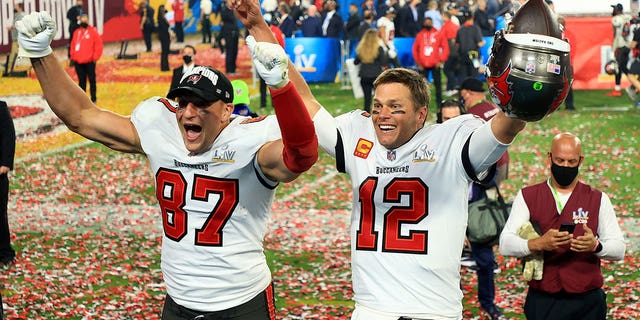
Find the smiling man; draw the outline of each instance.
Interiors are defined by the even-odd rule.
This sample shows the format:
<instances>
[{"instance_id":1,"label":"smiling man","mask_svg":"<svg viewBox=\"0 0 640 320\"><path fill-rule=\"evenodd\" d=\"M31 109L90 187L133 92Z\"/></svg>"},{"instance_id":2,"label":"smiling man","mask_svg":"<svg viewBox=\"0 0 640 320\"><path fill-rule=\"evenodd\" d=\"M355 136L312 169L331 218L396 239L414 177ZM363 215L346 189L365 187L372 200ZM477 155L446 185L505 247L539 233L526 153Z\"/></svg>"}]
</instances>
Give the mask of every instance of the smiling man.
<instances>
[{"instance_id":1,"label":"smiling man","mask_svg":"<svg viewBox=\"0 0 640 320\"><path fill-rule=\"evenodd\" d=\"M460 289L460 261L467 221L467 203L469 182L485 175L527 123L500 112L487 123L471 115L461 115L442 124L425 126L429 101L429 88L424 76L409 69L398 68L385 70L374 82L374 96L371 114L358 109L336 117L331 116L315 99L304 80L293 65L289 64L288 71L313 119L321 147L335 159L337 170L349 174L353 188L351 227L352 277L356 306L352 316L353 320L442 319L462 319L462 293ZM252 35L247 40L255 64L259 66L266 62L286 60L286 54L277 44L260 14L256 0L241 0L236 5L236 13ZM283 72L278 66L268 70L257 67L260 76L267 79Z\"/></svg>"},{"instance_id":2,"label":"smiling man","mask_svg":"<svg viewBox=\"0 0 640 320\"><path fill-rule=\"evenodd\" d=\"M276 116L252 118L238 116L230 120L234 108L232 84L224 74L212 67L198 66L184 74L178 86L169 92L168 98L153 97L140 103L129 118L98 108L70 78L51 51L50 42L55 33L55 23L47 12L36 12L25 17L18 25L21 56L30 57L45 97L51 108L72 131L117 151L145 154L149 160L155 179L155 186L163 228L161 266L167 290L162 320L203 319L266 320L275 318L273 285L262 244L267 228L271 205L278 182L289 182L313 165L318 155L318 145L313 124L297 91L284 72L266 82L270 87Z\"/></svg>"}]
</instances>

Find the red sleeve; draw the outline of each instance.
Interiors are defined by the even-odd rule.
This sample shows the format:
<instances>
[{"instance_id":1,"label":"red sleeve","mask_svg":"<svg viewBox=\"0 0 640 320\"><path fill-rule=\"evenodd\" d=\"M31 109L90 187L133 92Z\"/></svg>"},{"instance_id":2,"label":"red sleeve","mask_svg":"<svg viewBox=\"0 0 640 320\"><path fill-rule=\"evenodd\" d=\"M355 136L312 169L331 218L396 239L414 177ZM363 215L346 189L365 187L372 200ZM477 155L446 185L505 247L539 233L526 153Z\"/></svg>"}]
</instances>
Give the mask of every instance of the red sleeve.
<instances>
[{"instance_id":1,"label":"red sleeve","mask_svg":"<svg viewBox=\"0 0 640 320\"><path fill-rule=\"evenodd\" d=\"M74 61L77 59L76 54L75 47L77 43L77 37L78 29L76 29L72 35L72 39L70 45L69 51L70 59Z\"/></svg>"},{"instance_id":2,"label":"red sleeve","mask_svg":"<svg viewBox=\"0 0 640 320\"><path fill-rule=\"evenodd\" d=\"M420 55L421 39L423 38L422 33L423 32L419 32L417 35L412 47L412 53L414 61L418 64L422 65L421 58L420 60Z\"/></svg>"},{"instance_id":3,"label":"red sleeve","mask_svg":"<svg viewBox=\"0 0 640 320\"><path fill-rule=\"evenodd\" d=\"M283 88L277 89L270 88L273 104L280 128L282 139L284 145L283 152L283 160L288 169L297 173L301 173L309 169L316 161L318 157L318 143L313 122L299 93L290 80Z\"/></svg>"}]
</instances>

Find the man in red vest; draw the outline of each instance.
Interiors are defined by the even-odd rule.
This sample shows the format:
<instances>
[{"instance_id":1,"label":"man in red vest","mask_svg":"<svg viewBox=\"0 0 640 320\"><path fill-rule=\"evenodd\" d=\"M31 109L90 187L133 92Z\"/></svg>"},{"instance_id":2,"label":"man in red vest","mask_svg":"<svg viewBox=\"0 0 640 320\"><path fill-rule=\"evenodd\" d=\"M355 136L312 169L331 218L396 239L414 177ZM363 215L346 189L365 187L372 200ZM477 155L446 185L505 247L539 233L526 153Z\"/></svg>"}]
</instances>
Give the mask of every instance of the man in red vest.
<instances>
[{"instance_id":1,"label":"man in red vest","mask_svg":"<svg viewBox=\"0 0 640 320\"><path fill-rule=\"evenodd\" d=\"M560 133L553 138L551 151L548 155L551 165L551 177L546 181L523 188L519 191L514 200L511 213L500 238L500 252L506 256L526 257L534 253L543 253L543 271L541 277L530 279L524 310L527 319L605 319L607 311L606 295L602 288L603 278L600 266L600 259L613 260L622 260L625 252L625 243L612 205L607 195L579 181L578 176L579 167L583 162L580 139L570 133ZM518 236L518 228L530 222L541 237L528 240Z\"/></svg>"}]
</instances>

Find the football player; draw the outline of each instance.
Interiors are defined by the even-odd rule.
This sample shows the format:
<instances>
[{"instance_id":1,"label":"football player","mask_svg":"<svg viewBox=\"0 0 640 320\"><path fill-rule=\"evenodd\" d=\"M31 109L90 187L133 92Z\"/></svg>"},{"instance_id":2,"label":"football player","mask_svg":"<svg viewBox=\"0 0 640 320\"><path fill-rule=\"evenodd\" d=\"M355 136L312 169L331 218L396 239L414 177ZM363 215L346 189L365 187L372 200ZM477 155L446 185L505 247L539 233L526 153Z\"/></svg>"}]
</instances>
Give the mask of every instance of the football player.
<instances>
[{"instance_id":1,"label":"football player","mask_svg":"<svg viewBox=\"0 0 640 320\"><path fill-rule=\"evenodd\" d=\"M21 56L30 58L46 99L52 109L72 131L119 151L146 155L154 172L156 195L160 206L163 228L161 266L167 290L162 319L166 320L199 318L247 320L274 319L275 313L272 281L262 245L277 183L292 181L317 160L318 146L312 121L286 72L266 82L270 86L276 116L255 118L237 117L229 121L234 108L232 84L224 74L212 67L196 66L183 76L178 86L170 91L167 98L153 97L140 103L129 117L109 112L94 105L61 67L50 47L56 29L54 21L47 12L33 12L18 23Z\"/></svg>"},{"instance_id":2,"label":"football player","mask_svg":"<svg viewBox=\"0 0 640 320\"><path fill-rule=\"evenodd\" d=\"M459 270L467 220L468 185L470 181L493 176L488 172L526 124L516 113L506 114L501 111L487 123L471 115L461 115L442 124L425 126L429 101L429 90L425 78L417 72L402 68L388 69L379 76L374 84L374 103L371 114L356 110L334 118L316 101L304 80L290 62L288 70L314 121L320 146L336 160L337 169L350 175L353 191L351 226L352 274L355 305L352 320L461 319L463 309ZM251 35L247 40L254 61L262 78L277 77L283 71L280 64L273 68L263 68L265 61L286 61L286 54L276 43L261 15L257 0L231 0L242 23L248 28ZM551 105L541 105L543 116L549 112ZM521 103L511 109L520 111L527 106ZM530 97L530 102L536 109L536 97ZM506 80L510 76L517 77L516 73L504 75ZM546 35L535 40L546 40Z\"/></svg>"}]
</instances>

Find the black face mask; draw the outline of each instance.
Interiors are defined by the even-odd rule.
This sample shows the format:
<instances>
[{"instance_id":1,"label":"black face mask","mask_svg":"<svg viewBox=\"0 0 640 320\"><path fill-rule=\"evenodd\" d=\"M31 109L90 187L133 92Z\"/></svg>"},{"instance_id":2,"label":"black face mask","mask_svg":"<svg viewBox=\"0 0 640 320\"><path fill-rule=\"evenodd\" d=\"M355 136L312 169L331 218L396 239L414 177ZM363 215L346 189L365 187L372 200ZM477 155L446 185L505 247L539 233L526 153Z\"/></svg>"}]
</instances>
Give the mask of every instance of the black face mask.
<instances>
[{"instance_id":1,"label":"black face mask","mask_svg":"<svg viewBox=\"0 0 640 320\"><path fill-rule=\"evenodd\" d=\"M184 62L186 63L184 64L190 64L192 61L192 56L188 55L183 55L183 57L182 57Z\"/></svg>"},{"instance_id":2,"label":"black face mask","mask_svg":"<svg viewBox=\"0 0 640 320\"><path fill-rule=\"evenodd\" d=\"M570 167L560 166L552 162L551 167L551 172L555 180L560 186L565 187L569 186L574 180L578 174L579 166L574 167Z\"/></svg>"},{"instance_id":3,"label":"black face mask","mask_svg":"<svg viewBox=\"0 0 640 320\"><path fill-rule=\"evenodd\" d=\"M80 26L84 28L87 28L88 27L88 23L83 23L85 22L81 23L80 22Z\"/></svg>"},{"instance_id":4,"label":"black face mask","mask_svg":"<svg viewBox=\"0 0 640 320\"><path fill-rule=\"evenodd\" d=\"M428 31L432 30L433 26L429 25L425 25L424 28Z\"/></svg>"}]
</instances>

